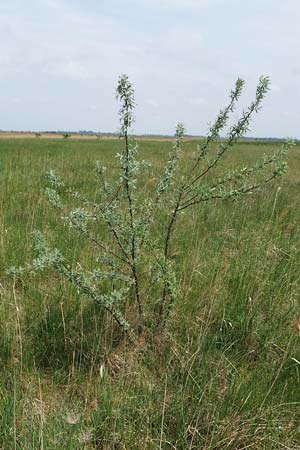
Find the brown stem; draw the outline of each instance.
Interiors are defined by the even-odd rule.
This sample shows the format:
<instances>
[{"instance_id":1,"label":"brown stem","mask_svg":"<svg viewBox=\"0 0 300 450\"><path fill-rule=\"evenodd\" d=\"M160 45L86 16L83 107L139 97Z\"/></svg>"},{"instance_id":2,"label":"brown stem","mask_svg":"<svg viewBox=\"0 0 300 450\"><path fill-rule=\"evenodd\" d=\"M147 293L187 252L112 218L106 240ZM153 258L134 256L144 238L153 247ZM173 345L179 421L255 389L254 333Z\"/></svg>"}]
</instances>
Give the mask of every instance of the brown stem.
<instances>
[{"instance_id":1,"label":"brown stem","mask_svg":"<svg viewBox=\"0 0 300 450\"><path fill-rule=\"evenodd\" d=\"M135 232L133 212L133 206L132 197L130 192L129 179L129 149L128 136L127 129L125 129L124 138L125 136L125 152L126 156L125 179L125 185L128 202L130 220L131 238L131 268L134 280L135 295L138 307L138 333L140 334L143 329L143 310L141 296L140 297L139 280L136 262L136 247Z\"/></svg>"},{"instance_id":2,"label":"brown stem","mask_svg":"<svg viewBox=\"0 0 300 450\"><path fill-rule=\"evenodd\" d=\"M182 190L178 196L177 202L176 203L169 223L167 227L164 249L164 258L166 263L169 257L170 238L176 221L179 210L181 200L182 196ZM164 327L166 320L166 316L164 319L164 310L167 296L168 292L167 281L165 279L162 297L160 304L158 318L158 324ZM170 304L174 301L171 297Z\"/></svg>"}]
</instances>

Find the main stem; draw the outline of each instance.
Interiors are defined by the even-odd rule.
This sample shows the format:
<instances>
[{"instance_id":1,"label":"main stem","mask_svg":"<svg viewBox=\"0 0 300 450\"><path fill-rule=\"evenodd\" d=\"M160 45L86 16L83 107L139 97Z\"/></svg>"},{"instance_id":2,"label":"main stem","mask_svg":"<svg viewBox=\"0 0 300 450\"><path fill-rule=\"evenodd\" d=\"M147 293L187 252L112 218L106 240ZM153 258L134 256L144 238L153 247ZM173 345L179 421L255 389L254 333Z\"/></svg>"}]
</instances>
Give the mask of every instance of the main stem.
<instances>
[{"instance_id":1,"label":"main stem","mask_svg":"<svg viewBox=\"0 0 300 450\"><path fill-rule=\"evenodd\" d=\"M126 156L125 179L125 185L128 202L130 220L131 238L131 262L130 266L133 274L135 294L138 307L138 334L142 333L143 329L143 310L140 292L139 283L139 279L137 270L136 257L136 249L135 232L133 212L133 205L132 198L130 190L129 181L129 147L127 127L125 129L124 135L125 139L125 152Z\"/></svg>"},{"instance_id":2,"label":"main stem","mask_svg":"<svg viewBox=\"0 0 300 450\"><path fill-rule=\"evenodd\" d=\"M172 215L167 228L164 247L164 259L166 263L169 258L169 254L170 240L171 236L177 217L183 192L181 191L178 196L178 198L174 207ZM165 305L167 297L168 291L167 280L165 280L164 285L162 297L159 310L159 314L158 318L160 326L164 327L167 319L168 313L164 314ZM169 309L174 300L172 297L169 304Z\"/></svg>"}]
</instances>

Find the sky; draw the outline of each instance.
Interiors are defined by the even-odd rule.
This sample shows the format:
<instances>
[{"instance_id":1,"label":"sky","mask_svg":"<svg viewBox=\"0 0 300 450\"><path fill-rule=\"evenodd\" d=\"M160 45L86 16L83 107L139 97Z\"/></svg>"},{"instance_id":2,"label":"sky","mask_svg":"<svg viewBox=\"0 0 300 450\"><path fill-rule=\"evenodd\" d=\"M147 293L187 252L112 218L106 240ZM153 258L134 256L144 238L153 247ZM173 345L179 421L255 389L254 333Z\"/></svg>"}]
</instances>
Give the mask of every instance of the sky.
<instances>
[{"instance_id":1,"label":"sky","mask_svg":"<svg viewBox=\"0 0 300 450\"><path fill-rule=\"evenodd\" d=\"M300 0L52 0L0 0L0 130L93 130L103 132L115 132L119 129L117 101L114 95L119 74L127 73L136 90L136 121L132 131L137 134L173 134L177 122L183 122L189 134L204 135L220 109L226 105L229 93L238 77L245 79L246 85L239 107L232 117L233 123L253 98L260 75L268 75L271 80L271 88L257 117L252 122L248 136L300 137Z\"/></svg>"}]
</instances>

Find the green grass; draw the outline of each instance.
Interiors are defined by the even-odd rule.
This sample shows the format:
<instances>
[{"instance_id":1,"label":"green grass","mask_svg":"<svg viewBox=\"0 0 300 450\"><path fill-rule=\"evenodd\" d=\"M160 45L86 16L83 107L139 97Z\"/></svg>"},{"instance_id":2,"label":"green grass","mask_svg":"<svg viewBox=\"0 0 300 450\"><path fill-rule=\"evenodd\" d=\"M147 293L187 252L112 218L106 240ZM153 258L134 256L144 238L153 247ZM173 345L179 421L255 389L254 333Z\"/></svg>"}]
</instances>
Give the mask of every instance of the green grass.
<instances>
[{"instance_id":1,"label":"green grass","mask_svg":"<svg viewBox=\"0 0 300 450\"><path fill-rule=\"evenodd\" d=\"M87 300L79 297L76 290L52 273L26 278L14 285L3 275L10 265L22 265L32 259L30 233L37 228L45 231L69 259L75 261L79 253L86 262L90 256L82 241L68 229L62 227L59 220L44 198L42 173L51 166L76 188L93 193L92 170L97 159L112 167L116 166L115 152L120 151L120 141L26 140L2 140L0 145L0 449L65 449L190 450L299 449L300 435L300 252L300 211L299 204L300 164L300 147L296 146L290 153L288 175L261 191L234 203L211 203L192 210L178 224L173 249L180 280L181 294L165 333L157 336L145 333L136 345L117 344L118 336L104 313ZM265 152L272 152L278 143L239 143L223 162L227 169L253 162ZM166 159L170 142L140 142L142 157L150 159L158 169ZM187 159L196 143L187 143Z\"/></svg>"}]
</instances>

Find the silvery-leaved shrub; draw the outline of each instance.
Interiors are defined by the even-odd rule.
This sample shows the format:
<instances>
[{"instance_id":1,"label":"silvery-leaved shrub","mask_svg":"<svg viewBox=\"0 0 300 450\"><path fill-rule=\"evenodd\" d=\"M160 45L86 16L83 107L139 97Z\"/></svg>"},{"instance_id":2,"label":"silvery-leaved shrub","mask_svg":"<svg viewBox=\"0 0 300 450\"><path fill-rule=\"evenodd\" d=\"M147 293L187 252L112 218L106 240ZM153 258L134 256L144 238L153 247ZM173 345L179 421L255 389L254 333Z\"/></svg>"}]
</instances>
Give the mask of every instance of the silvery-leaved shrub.
<instances>
[{"instance_id":1,"label":"silvery-leaved shrub","mask_svg":"<svg viewBox=\"0 0 300 450\"><path fill-rule=\"evenodd\" d=\"M83 270L79 262L72 266L58 249L52 247L41 232L35 232L33 236L36 258L28 266L10 269L10 273L17 278L27 272L36 272L51 268L74 285L81 294L93 301L107 312L128 337L141 332L147 327L164 327L176 302L180 300L177 275L171 255L171 247L178 217L192 208L213 200L237 200L243 196L251 193L285 173L287 167L284 158L293 141L287 140L280 149L269 155L264 155L253 167L244 167L213 177L214 171L222 162L223 157L247 131L253 114L258 112L269 85L268 77L260 77L255 98L236 123L230 127L226 140L219 140L220 132L227 126L230 115L234 110L244 87L244 81L239 78L230 94L228 105L220 111L215 121L210 127L206 139L198 145L188 166L181 167L184 144L185 127L180 123L176 128L175 141L171 149L166 163L152 190L142 182L146 179L145 172L150 171L153 179L153 171L149 163L140 159L138 144L129 138L129 131L134 121L133 113L135 105L134 90L127 76L122 74L118 81L116 96L121 105L119 113L123 145L117 157L119 162L119 175L116 180L110 178L106 167L97 161L95 168L95 189L97 196L90 199L66 185L54 170L49 170L45 176L47 184L45 193L50 203L57 209L64 224L71 228L93 247L94 263L89 271ZM151 300L147 294L155 286L155 297ZM77 202L76 208L67 205L72 205Z\"/></svg>"}]
</instances>

